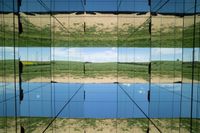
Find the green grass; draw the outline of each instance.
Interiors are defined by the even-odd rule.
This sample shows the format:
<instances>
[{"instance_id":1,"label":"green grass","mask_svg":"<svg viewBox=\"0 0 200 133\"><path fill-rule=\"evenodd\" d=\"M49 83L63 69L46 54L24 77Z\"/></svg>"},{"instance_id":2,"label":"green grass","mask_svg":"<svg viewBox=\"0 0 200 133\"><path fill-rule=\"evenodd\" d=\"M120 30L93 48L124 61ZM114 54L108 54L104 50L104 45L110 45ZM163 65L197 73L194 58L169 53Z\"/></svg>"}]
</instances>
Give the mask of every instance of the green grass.
<instances>
[{"instance_id":1,"label":"green grass","mask_svg":"<svg viewBox=\"0 0 200 133\"><path fill-rule=\"evenodd\" d=\"M141 78L147 80L148 80L148 63L114 63L110 62L106 63L89 63L85 64L85 73L84 70L84 64L83 62L63 61L53 61L51 62L24 62L23 80L29 80L34 78L45 77L55 76L66 77L70 76L76 78L90 77L94 78L103 77L107 77L112 76L112 77L135 78ZM170 78L179 77L183 76L183 78L190 79L192 79L192 64L191 62L187 62L175 61L176 62L170 61L155 61L153 62L152 63L152 67L151 74L152 72L152 77L165 77ZM4 60L6 61L1 60L0 63L0 76L3 77L12 77L14 74L14 64L12 60ZM195 62L194 77L195 81L200 79L200 74L199 76L200 70L200 62ZM16 73L18 73L18 67L17 69L18 64L16 64Z\"/></svg>"}]
</instances>

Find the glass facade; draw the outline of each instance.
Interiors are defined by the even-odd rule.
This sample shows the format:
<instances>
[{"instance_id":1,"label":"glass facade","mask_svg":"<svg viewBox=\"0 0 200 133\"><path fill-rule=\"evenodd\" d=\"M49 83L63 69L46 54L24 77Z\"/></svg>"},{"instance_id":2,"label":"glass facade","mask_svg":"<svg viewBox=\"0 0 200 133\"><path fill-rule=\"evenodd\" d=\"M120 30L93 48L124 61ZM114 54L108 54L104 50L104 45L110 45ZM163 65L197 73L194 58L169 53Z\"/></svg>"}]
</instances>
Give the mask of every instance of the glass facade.
<instances>
[{"instance_id":1,"label":"glass facade","mask_svg":"<svg viewBox=\"0 0 200 133\"><path fill-rule=\"evenodd\" d=\"M111 132L124 133L138 133L142 132L147 133L198 133L200 129L200 19L200 0L165 0L161 1L149 0L0 0L0 122L0 132L5 133L19 132L34 133L54 132L77 133L92 133L96 132L107 133Z\"/></svg>"}]
</instances>

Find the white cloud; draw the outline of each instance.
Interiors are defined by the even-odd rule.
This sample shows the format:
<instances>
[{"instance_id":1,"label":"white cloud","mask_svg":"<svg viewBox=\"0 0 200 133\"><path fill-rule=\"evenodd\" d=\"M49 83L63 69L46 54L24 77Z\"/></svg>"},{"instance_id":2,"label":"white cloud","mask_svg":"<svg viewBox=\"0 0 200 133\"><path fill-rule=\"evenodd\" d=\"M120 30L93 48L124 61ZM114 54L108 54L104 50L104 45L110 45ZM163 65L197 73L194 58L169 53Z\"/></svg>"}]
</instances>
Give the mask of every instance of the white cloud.
<instances>
[{"instance_id":1,"label":"white cloud","mask_svg":"<svg viewBox=\"0 0 200 133\"><path fill-rule=\"evenodd\" d=\"M80 54L81 50L80 52L80 48L69 48L68 50L67 48L69 55L72 54L70 55L75 54L77 55Z\"/></svg>"},{"instance_id":2,"label":"white cloud","mask_svg":"<svg viewBox=\"0 0 200 133\"><path fill-rule=\"evenodd\" d=\"M129 53L128 55L126 54L120 54L119 57L119 61L122 62L148 62L149 60L149 55L137 53L133 54Z\"/></svg>"},{"instance_id":3,"label":"white cloud","mask_svg":"<svg viewBox=\"0 0 200 133\"><path fill-rule=\"evenodd\" d=\"M40 99L40 94L37 94L36 97L38 99Z\"/></svg>"},{"instance_id":4,"label":"white cloud","mask_svg":"<svg viewBox=\"0 0 200 133\"><path fill-rule=\"evenodd\" d=\"M1 52L0 56L0 60L5 59L14 59L14 50L15 50L15 56L16 60L18 57L18 48L17 47L14 49L14 47L0 47L0 54Z\"/></svg>"},{"instance_id":5,"label":"white cloud","mask_svg":"<svg viewBox=\"0 0 200 133\"><path fill-rule=\"evenodd\" d=\"M181 54L182 53L182 49L180 48L152 48L152 55L155 55L153 56L158 55L168 55Z\"/></svg>"},{"instance_id":6,"label":"white cloud","mask_svg":"<svg viewBox=\"0 0 200 133\"><path fill-rule=\"evenodd\" d=\"M56 60L67 60L80 61L80 49L78 48L54 48L52 49L53 53L52 51L53 55L52 55L53 57L51 58L54 58Z\"/></svg>"},{"instance_id":7,"label":"white cloud","mask_svg":"<svg viewBox=\"0 0 200 133\"><path fill-rule=\"evenodd\" d=\"M110 48L115 51L116 50L118 49L115 47Z\"/></svg>"},{"instance_id":8,"label":"white cloud","mask_svg":"<svg viewBox=\"0 0 200 133\"><path fill-rule=\"evenodd\" d=\"M200 61L200 48L195 48L195 61Z\"/></svg>"},{"instance_id":9,"label":"white cloud","mask_svg":"<svg viewBox=\"0 0 200 133\"><path fill-rule=\"evenodd\" d=\"M103 48L98 48L92 49L91 47L91 51L94 50L96 51L94 52L83 52L83 59L84 61L95 62L116 62L117 60L117 53L116 49L110 48L111 49Z\"/></svg>"},{"instance_id":10,"label":"white cloud","mask_svg":"<svg viewBox=\"0 0 200 133\"><path fill-rule=\"evenodd\" d=\"M121 85L123 85L129 87L131 86L131 84L125 83Z\"/></svg>"},{"instance_id":11,"label":"white cloud","mask_svg":"<svg viewBox=\"0 0 200 133\"><path fill-rule=\"evenodd\" d=\"M60 57L67 55L67 51L68 52L66 48L54 48L53 52L51 53L55 54L53 55L57 57L58 56L62 56Z\"/></svg>"},{"instance_id":12,"label":"white cloud","mask_svg":"<svg viewBox=\"0 0 200 133\"><path fill-rule=\"evenodd\" d=\"M141 90L139 90L138 93L141 94L145 94L145 91Z\"/></svg>"}]
</instances>

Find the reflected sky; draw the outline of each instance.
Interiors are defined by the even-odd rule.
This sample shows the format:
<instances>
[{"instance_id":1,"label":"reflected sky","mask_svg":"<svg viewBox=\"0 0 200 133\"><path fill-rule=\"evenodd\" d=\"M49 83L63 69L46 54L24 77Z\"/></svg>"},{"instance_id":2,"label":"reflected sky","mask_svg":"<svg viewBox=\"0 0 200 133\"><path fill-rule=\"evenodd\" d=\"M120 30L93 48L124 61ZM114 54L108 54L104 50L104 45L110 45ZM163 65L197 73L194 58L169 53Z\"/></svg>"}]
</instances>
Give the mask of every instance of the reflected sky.
<instances>
[{"instance_id":1,"label":"reflected sky","mask_svg":"<svg viewBox=\"0 0 200 133\"><path fill-rule=\"evenodd\" d=\"M39 2L39 0L22 0L21 11L24 12L46 12L50 10L52 11L61 12L66 12L85 11L83 10L90 11L109 11L113 12L113 11L134 12L147 12L151 9L150 8L148 4L148 0L109 0L111 1L105 0L86 0L86 4L84 6L83 1L84 0L40 0L45 4L46 8L43 7ZM190 13L194 12L194 4L195 0L161 0L151 0L152 10L152 12L171 13L180 13L184 12L186 13ZM0 3L0 11L4 11L8 12L13 10L13 0L1 0ZM197 12L200 12L200 8L197 8ZM199 1L197 1L197 5L199 5ZM53 2L54 6L52 8L52 4ZM17 6L16 2L15 5ZM3 9L2 7L3 4ZM164 5L166 6L161 6Z\"/></svg>"},{"instance_id":2,"label":"reflected sky","mask_svg":"<svg viewBox=\"0 0 200 133\"><path fill-rule=\"evenodd\" d=\"M171 61L182 60L182 53L183 55L183 61L192 61L192 48L150 48L139 48L125 47L127 48L122 47L116 48L118 47L103 47L99 48L95 47L79 47L75 48L57 47L53 48L47 47L18 47L20 48L16 48L16 58L19 58L24 61L47 61L51 60L66 61L99 62L149 62L149 60L156 61ZM0 59L13 59L14 55L14 48L10 47L0 47ZM199 61L200 59L200 48L195 48L195 61ZM151 51L151 58L150 55L150 49Z\"/></svg>"},{"instance_id":3,"label":"reflected sky","mask_svg":"<svg viewBox=\"0 0 200 133\"><path fill-rule=\"evenodd\" d=\"M52 109L51 103L55 101L55 114L57 114L70 99L69 105L67 104L58 117L69 118L145 118L144 112L145 114L149 114L149 118L179 118L181 117L186 118L190 118L191 96L191 84L151 84L151 97L150 104L147 100L147 92L149 89L149 84L85 84L82 86L81 84L65 83L58 83L54 84L54 96L55 100L53 101L51 94L52 90L51 84L47 83L23 83L24 93L24 99L21 103L20 108L21 112L21 116L50 117L52 116L51 108ZM199 118L200 112L197 111L199 108L197 101L199 100L198 93L199 95L198 87L199 89L199 84L194 84L194 88L193 107L196 108L193 112L193 117ZM14 116L13 109L8 109L6 116ZM7 98L13 97L14 92L10 92L12 93L8 93ZM5 116L4 110L0 110L0 116ZM14 100L8 100L8 104L14 104ZM143 110L144 114L138 109L138 105ZM0 103L0 107L3 107L4 103ZM0 97L2 97L4 93L0 93ZM11 86L6 89L12 88L12 82ZM31 91L31 93L27 93ZM137 107L135 103L137 103Z\"/></svg>"}]
</instances>

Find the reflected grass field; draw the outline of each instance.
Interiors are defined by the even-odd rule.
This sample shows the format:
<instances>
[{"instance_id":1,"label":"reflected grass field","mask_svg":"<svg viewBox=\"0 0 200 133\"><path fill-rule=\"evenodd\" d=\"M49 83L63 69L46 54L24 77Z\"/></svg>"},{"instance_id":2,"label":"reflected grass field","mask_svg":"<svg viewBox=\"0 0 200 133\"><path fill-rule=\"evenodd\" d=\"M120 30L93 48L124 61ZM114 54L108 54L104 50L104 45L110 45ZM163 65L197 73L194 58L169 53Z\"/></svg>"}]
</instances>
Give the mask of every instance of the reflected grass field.
<instances>
[{"instance_id":1,"label":"reflected grass field","mask_svg":"<svg viewBox=\"0 0 200 133\"><path fill-rule=\"evenodd\" d=\"M85 131L85 132L90 133L98 132L107 133L117 131L117 132L130 133L132 132L145 133L148 127L148 119L139 118L121 119L88 119L90 118L84 119L75 119L57 118L52 124L49 128L48 132L49 131L53 128L50 127L56 127L56 132L67 133L65 132L72 133L81 133ZM165 119L151 119L162 132L176 132L178 133L180 129L180 131L185 133L189 133L190 131L190 119L184 118L178 119L174 118L172 119L169 118ZM26 132L33 133L42 132L50 122L52 120L51 118L43 117L21 117L18 121L26 130ZM13 127L15 122L13 118L9 117L5 118L4 117L0 117L0 131L2 131L3 132L6 128L9 132L15 129ZM200 119L193 119L193 133L197 133L200 129ZM158 132L155 128L150 121L150 131L154 133ZM10 123L8 124L6 126L6 123Z\"/></svg>"},{"instance_id":2,"label":"reflected grass field","mask_svg":"<svg viewBox=\"0 0 200 133\"><path fill-rule=\"evenodd\" d=\"M117 47L115 46L122 47L150 47L150 40L149 29L148 24L144 24L141 28L138 29L138 26L135 26L130 23L130 24L125 25L126 23L120 27L114 26L106 28L102 28L103 23L99 23L98 25L92 26L87 26L85 31L82 23L78 23L79 27L75 26L69 27L65 31L59 24L54 27L58 27L59 30L52 31L54 28L49 26L49 18L47 17L46 21L47 21L45 26L41 27L35 25L25 17L22 16L23 32L20 36L16 38L17 44L20 47L41 47L39 46L47 47L51 46L56 47ZM171 26L166 27L162 27L159 29L153 29L151 38L152 43L152 47L167 47L165 48L173 47L171 48L178 47L182 47L189 48L193 47L193 22L191 25L184 28L180 26L175 27ZM8 25L4 24L4 25L1 24L0 26L4 32L4 34L0 34L0 41L2 45L9 46L13 46L13 33L12 28ZM199 47L198 41L200 36L196 36L195 42L195 47ZM199 23L196 24L196 29L199 29ZM51 31L54 37L52 43ZM196 34L199 34L199 30L196 30ZM166 32L160 32L164 30ZM184 30L184 35L182 34Z\"/></svg>"}]
</instances>

